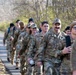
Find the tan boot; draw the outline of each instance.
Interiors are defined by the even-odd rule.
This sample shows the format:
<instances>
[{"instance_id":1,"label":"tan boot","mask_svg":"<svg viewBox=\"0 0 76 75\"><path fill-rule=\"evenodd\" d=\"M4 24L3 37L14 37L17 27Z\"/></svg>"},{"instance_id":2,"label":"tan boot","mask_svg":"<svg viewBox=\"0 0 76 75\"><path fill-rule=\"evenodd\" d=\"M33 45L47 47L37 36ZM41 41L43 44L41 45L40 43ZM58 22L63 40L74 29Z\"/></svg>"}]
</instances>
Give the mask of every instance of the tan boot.
<instances>
[{"instance_id":1,"label":"tan boot","mask_svg":"<svg viewBox=\"0 0 76 75\"><path fill-rule=\"evenodd\" d=\"M13 66L13 61L12 60L10 61Z\"/></svg>"}]
</instances>

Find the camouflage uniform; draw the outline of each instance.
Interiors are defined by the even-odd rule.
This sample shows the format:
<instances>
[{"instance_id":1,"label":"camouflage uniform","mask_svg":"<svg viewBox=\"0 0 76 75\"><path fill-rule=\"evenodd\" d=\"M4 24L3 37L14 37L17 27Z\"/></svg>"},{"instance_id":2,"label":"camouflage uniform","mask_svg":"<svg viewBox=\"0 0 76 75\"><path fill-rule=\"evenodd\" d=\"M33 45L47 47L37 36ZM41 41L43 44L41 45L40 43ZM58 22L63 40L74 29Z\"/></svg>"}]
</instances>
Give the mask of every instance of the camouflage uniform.
<instances>
[{"instance_id":1,"label":"camouflage uniform","mask_svg":"<svg viewBox=\"0 0 76 75\"><path fill-rule=\"evenodd\" d=\"M18 63L17 56L18 56L18 52L19 52L20 48L18 48L20 45L19 44L21 43L21 40L20 39L21 39L21 35L20 34L23 33L25 31L24 29L21 30L21 29L18 29L15 31L15 34L14 34L13 47L15 47L16 48L16 63ZM12 60L14 58L14 55L15 54L14 51L12 52L14 54L12 55ZM20 36L19 36L20 35Z\"/></svg>"},{"instance_id":2,"label":"camouflage uniform","mask_svg":"<svg viewBox=\"0 0 76 75\"><path fill-rule=\"evenodd\" d=\"M22 32L19 36L16 44L16 62L20 63L19 62L19 60L18 55L20 50L22 46L22 41L24 36L26 32Z\"/></svg>"},{"instance_id":3,"label":"camouflage uniform","mask_svg":"<svg viewBox=\"0 0 76 75\"><path fill-rule=\"evenodd\" d=\"M74 71L76 71L76 39L72 46L72 51L70 57L71 57L70 61L71 59L71 69L72 73Z\"/></svg>"},{"instance_id":4,"label":"camouflage uniform","mask_svg":"<svg viewBox=\"0 0 76 75\"><path fill-rule=\"evenodd\" d=\"M30 34L28 34L27 32L23 35L24 37L22 41L22 47L20 51L19 50L20 60L20 65L21 63L20 67L20 71L22 75L24 75L24 74L26 70L26 61L27 51L28 43L30 39Z\"/></svg>"},{"instance_id":5,"label":"camouflage uniform","mask_svg":"<svg viewBox=\"0 0 76 75\"><path fill-rule=\"evenodd\" d=\"M65 40L64 42L65 38L65 34L61 32L58 34L57 34L51 29L50 29L45 36L44 36L42 41L41 42L39 49L37 53L38 53L38 61L43 61L44 63L44 69L45 75L59 75L59 71L61 62L60 55L61 57L61 50L64 48L65 44Z\"/></svg>"},{"instance_id":6,"label":"camouflage uniform","mask_svg":"<svg viewBox=\"0 0 76 75\"><path fill-rule=\"evenodd\" d=\"M41 33L43 32L36 34L36 35L31 37L31 39L28 45L28 56L27 54L28 58L30 58L34 59L34 61L36 62L37 58L36 56L35 60L34 58L36 53L39 47L41 41L44 35ZM36 72L35 71L36 75L38 74L39 75L40 73L39 69L36 65L35 63L35 70Z\"/></svg>"},{"instance_id":7,"label":"camouflage uniform","mask_svg":"<svg viewBox=\"0 0 76 75\"><path fill-rule=\"evenodd\" d=\"M70 54L66 55L63 55L63 61L62 61L60 69L61 75L72 75L72 71L71 68L72 70L70 60ZM76 40L73 40L70 36L71 42L71 44ZM73 60L72 57L71 60ZM73 65L75 66L74 63ZM71 45L71 46L72 46L73 45ZM72 61L72 63L73 63L73 62Z\"/></svg>"},{"instance_id":8,"label":"camouflage uniform","mask_svg":"<svg viewBox=\"0 0 76 75\"><path fill-rule=\"evenodd\" d=\"M7 40L7 47L6 45L7 53L7 58L11 59L12 46L12 42L11 38L14 38L14 30L10 30L9 34L7 29L7 31L5 33L3 41L4 39L4 41Z\"/></svg>"}]
</instances>

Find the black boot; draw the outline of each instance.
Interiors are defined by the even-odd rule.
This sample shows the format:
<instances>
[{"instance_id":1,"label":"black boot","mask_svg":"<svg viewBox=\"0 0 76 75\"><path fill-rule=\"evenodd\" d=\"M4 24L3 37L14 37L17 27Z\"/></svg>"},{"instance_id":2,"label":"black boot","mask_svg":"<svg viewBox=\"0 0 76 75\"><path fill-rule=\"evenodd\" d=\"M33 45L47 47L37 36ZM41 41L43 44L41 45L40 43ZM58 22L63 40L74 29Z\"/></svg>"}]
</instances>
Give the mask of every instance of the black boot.
<instances>
[{"instance_id":1,"label":"black boot","mask_svg":"<svg viewBox=\"0 0 76 75\"><path fill-rule=\"evenodd\" d=\"M7 61L10 62L10 60L11 59L7 58Z\"/></svg>"}]
</instances>

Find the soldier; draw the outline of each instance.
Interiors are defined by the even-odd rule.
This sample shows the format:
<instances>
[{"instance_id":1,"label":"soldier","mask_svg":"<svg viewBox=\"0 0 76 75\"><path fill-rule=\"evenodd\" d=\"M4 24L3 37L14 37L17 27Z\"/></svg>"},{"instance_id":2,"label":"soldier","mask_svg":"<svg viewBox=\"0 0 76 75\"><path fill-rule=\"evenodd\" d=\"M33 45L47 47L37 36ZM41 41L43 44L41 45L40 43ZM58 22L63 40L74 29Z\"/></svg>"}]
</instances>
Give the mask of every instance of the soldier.
<instances>
[{"instance_id":1,"label":"soldier","mask_svg":"<svg viewBox=\"0 0 76 75\"><path fill-rule=\"evenodd\" d=\"M29 24L31 25L34 24L34 19L33 18L29 18L28 23Z\"/></svg>"},{"instance_id":2,"label":"soldier","mask_svg":"<svg viewBox=\"0 0 76 75\"><path fill-rule=\"evenodd\" d=\"M24 75L26 72L26 63L27 51L28 44L30 39L31 32L30 28L31 30L31 25L30 24L26 26L26 33L25 31L26 35L25 33L24 36L22 43L22 47L20 51L19 50L20 63L20 71L21 75Z\"/></svg>"},{"instance_id":3,"label":"soldier","mask_svg":"<svg viewBox=\"0 0 76 75\"><path fill-rule=\"evenodd\" d=\"M76 52L76 21L73 21L71 24L71 34L73 46L72 44L72 50L70 55L71 65L71 70L72 74L70 75L76 75L76 58L75 60Z\"/></svg>"},{"instance_id":4,"label":"soldier","mask_svg":"<svg viewBox=\"0 0 76 75\"><path fill-rule=\"evenodd\" d=\"M68 48L64 48L65 46L65 34L64 33L60 31L61 27L61 23L60 19L56 18L53 22L52 28L46 33L46 36L45 34L41 42L39 49L37 53L38 57L38 61L37 64L38 66L42 65L42 62L44 62L44 74L47 75L60 75L60 70L59 72L60 68L61 60L61 56L63 51L66 52L64 51L68 50Z\"/></svg>"},{"instance_id":5,"label":"soldier","mask_svg":"<svg viewBox=\"0 0 76 75\"><path fill-rule=\"evenodd\" d=\"M7 47L6 45L7 53L7 60L10 61L11 59L11 55L12 49L11 45L13 44L11 44L14 38L15 27L13 23L10 23L10 26L6 31L4 35L3 42L4 46L7 39Z\"/></svg>"},{"instance_id":6,"label":"soldier","mask_svg":"<svg viewBox=\"0 0 76 75\"><path fill-rule=\"evenodd\" d=\"M32 24L30 29L31 31L31 33L29 42L30 44L30 41L33 37L34 39L34 37L37 33L37 25L36 24ZM28 68L27 67L28 71L27 69L27 74L30 75L31 68L29 64L26 63ZM29 47L28 45L27 50L28 50L28 46ZM26 55L25 58L27 57ZM27 54L27 53L26 52L26 54ZM29 70L30 70L30 71L29 72ZM27 51L27 52L28 52L28 51Z\"/></svg>"},{"instance_id":7,"label":"soldier","mask_svg":"<svg viewBox=\"0 0 76 75\"><path fill-rule=\"evenodd\" d=\"M28 58L28 59L29 64L31 60L32 60L36 61L37 59L37 57L35 55L37 51L41 41L46 32L48 32L49 26L48 22L47 21L43 21L41 24L41 28L42 32L37 34L34 36L33 36L28 45L29 46L28 49L28 56L27 54ZM36 75L39 75L40 74L40 70L39 72L37 71L41 68L38 68L36 65L35 67L36 73L35 71ZM37 70L36 71L36 69L37 69Z\"/></svg>"},{"instance_id":8,"label":"soldier","mask_svg":"<svg viewBox=\"0 0 76 75\"><path fill-rule=\"evenodd\" d=\"M76 58L75 60L76 54L76 39L74 43L73 43L71 56L71 67L72 75L76 75Z\"/></svg>"},{"instance_id":9,"label":"soldier","mask_svg":"<svg viewBox=\"0 0 76 75\"><path fill-rule=\"evenodd\" d=\"M22 32L18 37L18 39L16 45L16 69L18 69L20 60L18 56L20 50L22 46L22 42L23 38L26 33L26 31Z\"/></svg>"},{"instance_id":10,"label":"soldier","mask_svg":"<svg viewBox=\"0 0 76 75\"><path fill-rule=\"evenodd\" d=\"M18 51L20 50L17 50L18 48L17 49L18 45L17 47L18 44L17 43L21 40L18 40L19 35L23 32L25 31L24 24L23 22L19 22L20 28L17 28L14 35L14 39L12 43L13 44L12 48L16 49L16 63L16 69L18 69L18 65L19 63L17 61L18 52L17 51ZM15 52L12 52L12 58L11 56L12 60L11 62L13 63L14 56Z\"/></svg>"},{"instance_id":11,"label":"soldier","mask_svg":"<svg viewBox=\"0 0 76 75\"><path fill-rule=\"evenodd\" d=\"M20 55L19 56L20 57L20 73L21 73L21 75L24 75L24 73L26 73L26 70L28 70L26 69L26 57L25 56L26 56L26 53L25 52L27 52L27 50L25 48L24 51L22 51L24 49L20 50L21 51L21 53L19 53ZM27 34L28 34L28 37L30 37L31 34L30 25L28 25L26 26L26 29L24 33L23 32L21 37L23 37L23 40L25 36L27 36ZM24 42L28 44L28 42ZM27 40L27 37L25 39ZM24 43L21 44L24 45ZM26 33L28 33L26 34ZM29 41L29 40L28 40ZM23 47L23 46L22 46Z\"/></svg>"},{"instance_id":12,"label":"soldier","mask_svg":"<svg viewBox=\"0 0 76 75\"><path fill-rule=\"evenodd\" d=\"M72 75L72 71L73 71L75 67L74 68L75 64L73 61L75 59L73 58L72 57L74 55L73 52L74 50L72 51L72 44L75 42L76 38L76 27L75 29L76 25L76 21L73 21L70 26L70 29L71 33L69 38L66 38L66 45L68 45L68 49L70 50L66 51L66 52L67 53L63 52L64 56L61 66L61 70L59 71L61 71L61 75ZM71 59L70 59L70 55L71 57ZM70 64L70 60L71 60L71 62ZM73 48L74 49L74 46ZM75 53L76 52L74 52L74 53ZM70 67L70 65L71 65L71 66Z\"/></svg>"},{"instance_id":13,"label":"soldier","mask_svg":"<svg viewBox=\"0 0 76 75\"><path fill-rule=\"evenodd\" d=\"M70 35L71 34L70 27L71 26L67 26L64 31L67 35Z\"/></svg>"},{"instance_id":14,"label":"soldier","mask_svg":"<svg viewBox=\"0 0 76 75\"><path fill-rule=\"evenodd\" d=\"M27 35L24 36L22 49L20 50L19 55L24 57L22 59L23 61L25 56L25 61L24 62L22 61L23 64L21 65L23 66L22 69L22 75L24 75L26 73L24 69L24 67L27 68L27 64L26 59L27 58L28 46L29 41L34 34L36 34L37 30L36 31L37 27L34 23L33 25L29 25L32 26L30 28L31 32L31 36L30 33L27 38ZM25 41L26 39L27 41ZM25 46L26 44L27 46ZM28 39L29 40L27 40L27 39ZM23 54L24 54L24 55L23 56Z\"/></svg>"},{"instance_id":15,"label":"soldier","mask_svg":"<svg viewBox=\"0 0 76 75\"><path fill-rule=\"evenodd\" d=\"M18 30L20 27L19 22L20 22L19 18L16 22L15 26Z\"/></svg>"}]
</instances>

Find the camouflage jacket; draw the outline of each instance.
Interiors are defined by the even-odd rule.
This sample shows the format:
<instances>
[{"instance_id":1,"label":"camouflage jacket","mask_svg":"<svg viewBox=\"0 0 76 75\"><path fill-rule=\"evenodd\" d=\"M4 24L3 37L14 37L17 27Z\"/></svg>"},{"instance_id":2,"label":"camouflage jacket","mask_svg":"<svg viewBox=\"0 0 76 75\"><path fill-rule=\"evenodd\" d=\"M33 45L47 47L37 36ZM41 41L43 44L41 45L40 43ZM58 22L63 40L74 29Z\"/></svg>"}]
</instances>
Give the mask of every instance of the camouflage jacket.
<instances>
[{"instance_id":1,"label":"camouflage jacket","mask_svg":"<svg viewBox=\"0 0 76 75\"><path fill-rule=\"evenodd\" d=\"M38 53L38 61L46 60L49 59L54 58L58 58L60 61L60 55L63 55L61 53L61 49L62 51L65 45L65 34L62 32L61 32L58 34L56 34L51 28L43 38L40 45L39 49L37 53ZM43 55L44 53L44 57Z\"/></svg>"},{"instance_id":2,"label":"camouflage jacket","mask_svg":"<svg viewBox=\"0 0 76 75\"><path fill-rule=\"evenodd\" d=\"M26 49L27 51L29 41L31 37L30 38L30 34L27 33L26 32L22 41L22 45L21 49L19 53L19 55L23 55L21 54L25 53Z\"/></svg>"},{"instance_id":3,"label":"camouflage jacket","mask_svg":"<svg viewBox=\"0 0 76 75\"><path fill-rule=\"evenodd\" d=\"M24 29L20 30L22 29L18 29L15 31L14 38L14 39L12 43L13 45L13 47L15 47L17 42L18 37L21 33L25 31Z\"/></svg>"},{"instance_id":4,"label":"camouflage jacket","mask_svg":"<svg viewBox=\"0 0 76 75\"><path fill-rule=\"evenodd\" d=\"M72 64L74 69L75 68L75 64L73 62L74 58L69 58L71 57L71 54L72 54L73 57L74 54L73 53L74 49L73 51L72 49L72 53L71 53L68 54L64 54L63 60L61 64L60 71L61 72L65 72L63 71L71 73L72 71ZM73 41L72 37L70 37L71 44L71 48L73 43L74 43L74 39ZM70 61L71 59L72 63L70 63ZM74 47L73 46L73 48L74 48ZM74 52L74 53L75 53L76 52Z\"/></svg>"},{"instance_id":5,"label":"camouflage jacket","mask_svg":"<svg viewBox=\"0 0 76 75\"><path fill-rule=\"evenodd\" d=\"M7 29L4 34L3 42L4 40L4 43L7 39L7 44L11 44L12 41L11 38L14 38L14 32L16 31L10 30L9 34L8 31L8 29Z\"/></svg>"},{"instance_id":6,"label":"camouflage jacket","mask_svg":"<svg viewBox=\"0 0 76 75\"><path fill-rule=\"evenodd\" d=\"M76 70L76 39L72 46L72 51L70 56L71 64L71 71L72 71Z\"/></svg>"},{"instance_id":7,"label":"camouflage jacket","mask_svg":"<svg viewBox=\"0 0 76 75\"><path fill-rule=\"evenodd\" d=\"M24 37L26 33L26 31L25 31L21 33L18 38L16 45L16 49L19 50L22 48L22 42Z\"/></svg>"},{"instance_id":8,"label":"camouflage jacket","mask_svg":"<svg viewBox=\"0 0 76 75\"><path fill-rule=\"evenodd\" d=\"M44 35L41 33L39 33L34 36L32 35L28 45L28 57L33 58L35 55L39 47L41 41Z\"/></svg>"}]
</instances>

